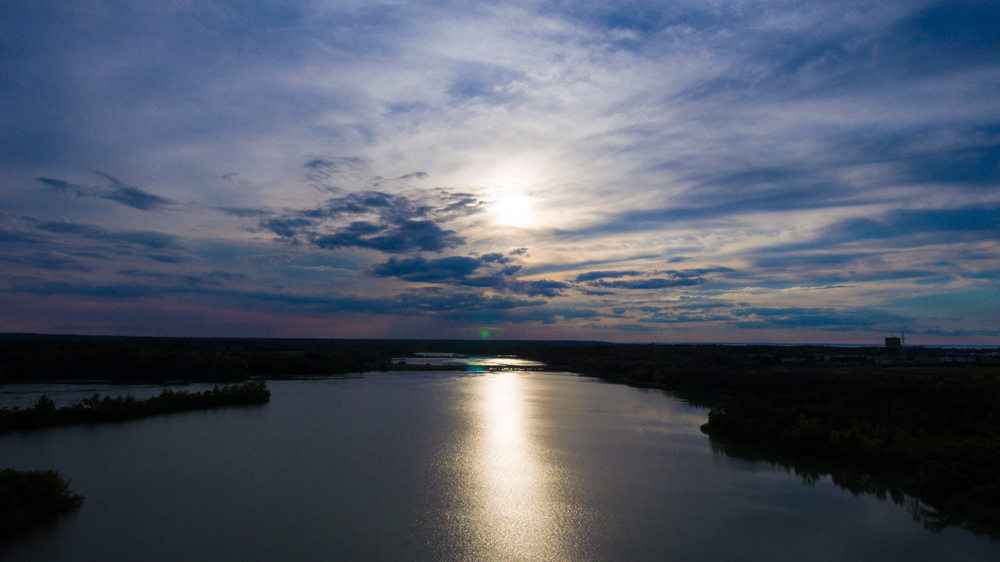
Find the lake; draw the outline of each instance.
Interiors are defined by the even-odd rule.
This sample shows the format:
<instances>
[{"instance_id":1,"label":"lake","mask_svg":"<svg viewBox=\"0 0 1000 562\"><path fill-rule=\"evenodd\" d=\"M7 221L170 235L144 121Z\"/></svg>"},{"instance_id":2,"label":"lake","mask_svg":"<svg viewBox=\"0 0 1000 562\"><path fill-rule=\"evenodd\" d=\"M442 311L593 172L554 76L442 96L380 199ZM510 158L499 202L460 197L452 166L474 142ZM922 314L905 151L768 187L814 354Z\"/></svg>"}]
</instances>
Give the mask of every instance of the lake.
<instances>
[{"instance_id":1,"label":"lake","mask_svg":"<svg viewBox=\"0 0 1000 562\"><path fill-rule=\"evenodd\" d=\"M358 377L270 381L270 404L174 414L115 424L56 428L0 436L0 468L57 469L87 498L83 508L49 527L0 545L0 559L7 561L311 560L442 561L642 561L651 560L724 561L1000 560L1000 544L955 527L932 533L904 506L867 494L855 495L833 483L851 469L714 444L699 431L708 409L661 391L614 385L566 373L522 372L424 372L369 373ZM1 386L0 405L31 403L44 391L64 405L77 396L123 392L123 386L33 385ZM140 397L154 393L158 387L125 388Z\"/></svg>"}]
</instances>

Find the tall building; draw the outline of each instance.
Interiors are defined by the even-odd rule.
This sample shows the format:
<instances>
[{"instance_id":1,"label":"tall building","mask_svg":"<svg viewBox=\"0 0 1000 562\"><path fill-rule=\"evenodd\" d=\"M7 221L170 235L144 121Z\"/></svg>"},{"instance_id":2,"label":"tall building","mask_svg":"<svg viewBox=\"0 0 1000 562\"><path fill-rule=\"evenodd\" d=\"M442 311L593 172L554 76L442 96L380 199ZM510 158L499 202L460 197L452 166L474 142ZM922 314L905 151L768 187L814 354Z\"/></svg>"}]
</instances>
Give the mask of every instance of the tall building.
<instances>
[{"instance_id":1,"label":"tall building","mask_svg":"<svg viewBox=\"0 0 1000 562\"><path fill-rule=\"evenodd\" d=\"M896 354L900 352L901 346L901 339L898 337L885 337L885 349L887 353L892 354Z\"/></svg>"}]
</instances>

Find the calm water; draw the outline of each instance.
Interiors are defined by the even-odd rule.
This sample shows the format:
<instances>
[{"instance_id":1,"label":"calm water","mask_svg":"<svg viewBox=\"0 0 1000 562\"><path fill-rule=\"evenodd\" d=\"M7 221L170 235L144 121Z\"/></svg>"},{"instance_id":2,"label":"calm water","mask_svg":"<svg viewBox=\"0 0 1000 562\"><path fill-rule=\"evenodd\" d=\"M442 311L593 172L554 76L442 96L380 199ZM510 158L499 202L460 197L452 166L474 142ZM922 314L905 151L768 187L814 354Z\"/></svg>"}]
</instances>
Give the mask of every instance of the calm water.
<instances>
[{"instance_id":1,"label":"calm water","mask_svg":"<svg viewBox=\"0 0 1000 562\"><path fill-rule=\"evenodd\" d=\"M1000 560L1000 545L955 527L934 534L912 519L907 509L869 495L855 496L822 477L811 485L771 462L750 460L754 455L729 456L698 431L707 411L661 392L605 384L565 373L462 373L371 374L358 378L269 382L274 397L269 405L176 414L118 424L52 429L0 437L0 467L57 469L88 497L82 509L53 526L0 547L2 560L172 560L384 560L721 561ZM25 387L1 400L24 399L55 388ZM81 389L65 385L66 397ZM82 394L105 391L91 385Z\"/></svg>"}]
</instances>

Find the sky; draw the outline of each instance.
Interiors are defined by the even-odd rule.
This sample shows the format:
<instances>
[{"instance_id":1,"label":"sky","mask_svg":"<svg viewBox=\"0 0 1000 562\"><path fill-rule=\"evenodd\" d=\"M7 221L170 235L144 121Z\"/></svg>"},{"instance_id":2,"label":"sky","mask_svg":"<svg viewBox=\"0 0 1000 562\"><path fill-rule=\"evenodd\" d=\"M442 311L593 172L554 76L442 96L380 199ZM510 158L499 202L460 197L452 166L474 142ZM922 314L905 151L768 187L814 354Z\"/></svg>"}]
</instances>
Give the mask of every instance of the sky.
<instances>
[{"instance_id":1,"label":"sky","mask_svg":"<svg viewBox=\"0 0 1000 562\"><path fill-rule=\"evenodd\" d=\"M517 339L683 342L868 343L905 331L908 344L1000 345L1000 9L994 1L734 1L614 2L194 1L6 0L0 11L0 332L176 336Z\"/></svg>"}]
</instances>

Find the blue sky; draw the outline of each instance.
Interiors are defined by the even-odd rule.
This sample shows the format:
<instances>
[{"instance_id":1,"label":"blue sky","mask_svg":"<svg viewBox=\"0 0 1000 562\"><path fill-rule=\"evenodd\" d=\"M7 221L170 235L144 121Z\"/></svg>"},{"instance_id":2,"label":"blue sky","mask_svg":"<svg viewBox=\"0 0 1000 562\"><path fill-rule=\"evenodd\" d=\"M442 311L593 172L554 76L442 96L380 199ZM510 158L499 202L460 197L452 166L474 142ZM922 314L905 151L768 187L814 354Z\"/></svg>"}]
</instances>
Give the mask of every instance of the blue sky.
<instances>
[{"instance_id":1,"label":"blue sky","mask_svg":"<svg viewBox=\"0 0 1000 562\"><path fill-rule=\"evenodd\" d=\"M904 329L909 343L1000 344L1000 13L994 2L754 1L604 2L56 2L11 0L0 12L0 331L149 335L458 338L515 338L673 341L874 343Z\"/></svg>"}]
</instances>

